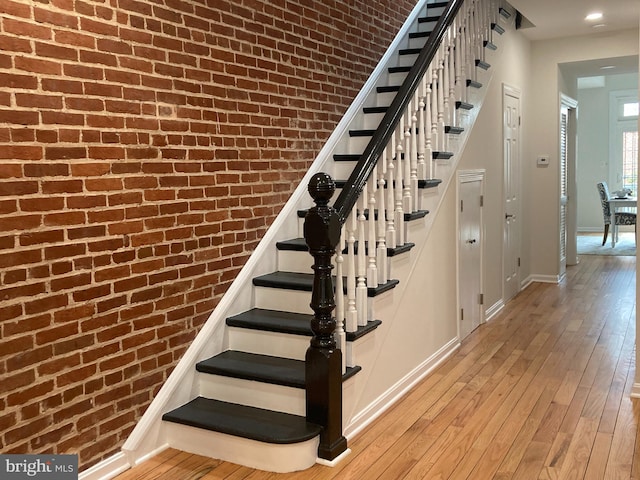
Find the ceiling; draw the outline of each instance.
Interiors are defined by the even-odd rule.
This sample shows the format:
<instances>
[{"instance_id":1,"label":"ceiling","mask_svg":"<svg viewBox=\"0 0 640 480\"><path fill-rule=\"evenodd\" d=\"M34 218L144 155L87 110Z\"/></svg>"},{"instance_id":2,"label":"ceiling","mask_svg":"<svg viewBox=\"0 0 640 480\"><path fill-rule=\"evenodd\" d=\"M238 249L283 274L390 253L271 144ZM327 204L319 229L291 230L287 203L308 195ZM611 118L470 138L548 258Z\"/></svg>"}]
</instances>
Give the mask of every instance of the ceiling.
<instances>
[{"instance_id":1,"label":"ceiling","mask_svg":"<svg viewBox=\"0 0 640 480\"><path fill-rule=\"evenodd\" d=\"M638 28L640 20L640 1L636 0L510 0L509 3L519 11L525 18L522 32L532 40L540 40L567 36L586 35L608 32L615 30ZM603 13L603 17L601 20L589 22L585 20L586 15L596 11ZM595 28L594 25L602 25Z\"/></svg>"},{"instance_id":2,"label":"ceiling","mask_svg":"<svg viewBox=\"0 0 640 480\"><path fill-rule=\"evenodd\" d=\"M640 0L509 0L509 3L521 13L523 17L520 31L528 38L533 41L544 40L562 37L588 35L606 35L611 32L626 29L638 29L640 22ZM569 72L579 77L638 72L638 56L594 60L586 62L577 62L565 65ZM595 21L586 21L584 17L593 12L602 12L602 19Z\"/></svg>"}]
</instances>

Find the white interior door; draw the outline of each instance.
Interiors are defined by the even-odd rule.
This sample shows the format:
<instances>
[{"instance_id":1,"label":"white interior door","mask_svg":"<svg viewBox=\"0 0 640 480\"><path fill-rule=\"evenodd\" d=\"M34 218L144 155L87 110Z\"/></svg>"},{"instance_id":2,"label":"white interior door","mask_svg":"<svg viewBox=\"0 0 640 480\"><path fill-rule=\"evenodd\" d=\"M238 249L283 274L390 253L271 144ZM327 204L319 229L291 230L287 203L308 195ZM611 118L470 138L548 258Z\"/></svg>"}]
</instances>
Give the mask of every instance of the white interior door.
<instances>
[{"instance_id":1,"label":"white interior door","mask_svg":"<svg viewBox=\"0 0 640 480\"><path fill-rule=\"evenodd\" d=\"M567 170L568 166L567 153L568 119L569 119L568 110L563 104L561 109L560 124L560 153L559 157L560 179L560 198L559 202L560 206L559 219L560 223L559 228L560 235L559 256L559 275L561 279L566 274L567 258L567 214L568 192L568 179Z\"/></svg>"},{"instance_id":2,"label":"white interior door","mask_svg":"<svg viewBox=\"0 0 640 480\"><path fill-rule=\"evenodd\" d=\"M520 94L519 90L503 85L503 131L504 145L503 149L504 163L504 224L503 247L503 299L505 303L518 293L520 289L520 189L519 173L520 167Z\"/></svg>"},{"instance_id":3,"label":"white interior door","mask_svg":"<svg viewBox=\"0 0 640 480\"><path fill-rule=\"evenodd\" d=\"M559 272L560 278L565 275L567 265L574 265L578 263L577 248L577 205L576 200L577 196L576 173L576 116L577 102L566 95L561 95L560 126L560 142L559 162L560 190L559 201L560 207L559 218L560 222L559 229L560 234L559 257Z\"/></svg>"},{"instance_id":4,"label":"white interior door","mask_svg":"<svg viewBox=\"0 0 640 480\"><path fill-rule=\"evenodd\" d=\"M482 270L483 233L482 212L483 190L484 170L479 170L459 172L458 183L459 213L458 218L458 291L460 311L459 334L460 341L479 326L483 319L482 300Z\"/></svg>"}]
</instances>

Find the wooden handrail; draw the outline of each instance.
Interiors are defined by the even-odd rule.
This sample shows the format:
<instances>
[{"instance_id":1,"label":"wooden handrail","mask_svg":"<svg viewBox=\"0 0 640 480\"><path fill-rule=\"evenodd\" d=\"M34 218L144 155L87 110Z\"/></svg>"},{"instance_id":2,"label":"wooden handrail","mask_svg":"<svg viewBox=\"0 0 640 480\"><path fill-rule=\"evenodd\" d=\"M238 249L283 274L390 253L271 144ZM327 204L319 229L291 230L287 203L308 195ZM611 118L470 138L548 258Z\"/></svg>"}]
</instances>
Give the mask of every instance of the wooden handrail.
<instances>
[{"instance_id":1,"label":"wooden handrail","mask_svg":"<svg viewBox=\"0 0 640 480\"><path fill-rule=\"evenodd\" d=\"M375 166L389 142L409 103L434 57L448 28L452 23L464 0L450 0L444 12L440 17L433 31L429 36L426 43L383 118L349 178L334 203L334 208L340 220L341 226L345 223Z\"/></svg>"}]
</instances>

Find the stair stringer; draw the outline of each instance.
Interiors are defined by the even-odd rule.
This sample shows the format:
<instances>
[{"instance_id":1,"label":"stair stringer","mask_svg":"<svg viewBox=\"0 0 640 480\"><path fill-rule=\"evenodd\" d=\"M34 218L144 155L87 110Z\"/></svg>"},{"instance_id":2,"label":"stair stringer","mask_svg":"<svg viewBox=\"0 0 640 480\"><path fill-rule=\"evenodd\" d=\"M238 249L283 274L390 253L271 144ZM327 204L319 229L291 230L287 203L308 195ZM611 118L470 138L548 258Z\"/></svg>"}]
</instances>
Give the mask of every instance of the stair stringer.
<instances>
[{"instance_id":1,"label":"stair stringer","mask_svg":"<svg viewBox=\"0 0 640 480\"><path fill-rule=\"evenodd\" d=\"M399 49L409 46L409 32L415 30L419 17L431 1L421 0L416 5L361 91L355 99L290 198L264 236L249 259L218 304L202 328L123 445L122 450L129 465L134 467L169 447L162 430L162 415L197 397L199 388L195 364L225 350L225 318L252 308L254 301L252 279L275 270L277 266L274 252L276 243L298 236L298 223L296 211L313 206L307 190L308 183L317 172L332 171L333 155L343 147L350 130L364 124L363 108L368 105L375 96L377 86L386 84L388 67L397 62Z\"/></svg>"}]
</instances>

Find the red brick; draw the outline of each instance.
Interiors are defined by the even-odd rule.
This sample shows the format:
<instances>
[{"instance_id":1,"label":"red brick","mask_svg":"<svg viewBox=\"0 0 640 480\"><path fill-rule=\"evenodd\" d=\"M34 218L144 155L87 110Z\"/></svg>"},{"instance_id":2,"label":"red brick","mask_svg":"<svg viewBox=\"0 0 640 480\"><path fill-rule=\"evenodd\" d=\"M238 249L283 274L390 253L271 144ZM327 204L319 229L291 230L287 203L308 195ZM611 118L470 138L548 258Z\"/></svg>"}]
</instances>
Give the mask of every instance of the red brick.
<instances>
[{"instance_id":1,"label":"red brick","mask_svg":"<svg viewBox=\"0 0 640 480\"><path fill-rule=\"evenodd\" d=\"M25 303L24 307L25 309L25 313L31 315L45 312L68 306L68 299L66 294L59 294L57 295L48 295L44 298Z\"/></svg>"},{"instance_id":2,"label":"red brick","mask_svg":"<svg viewBox=\"0 0 640 480\"><path fill-rule=\"evenodd\" d=\"M15 58L15 63L16 69L28 72L51 75L60 75L62 71L62 67L59 62L43 59L24 57L20 56Z\"/></svg>"},{"instance_id":3,"label":"red brick","mask_svg":"<svg viewBox=\"0 0 640 480\"><path fill-rule=\"evenodd\" d=\"M43 232L29 232L20 234L20 245L25 246L34 245L38 245L44 243L52 243L61 242L64 238L64 230L48 230Z\"/></svg>"},{"instance_id":4,"label":"red brick","mask_svg":"<svg viewBox=\"0 0 640 480\"><path fill-rule=\"evenodd\" d=\"M56 45L37 42L35 42L35 52L38 57L59 59L61 60L78 61L78 53L76 49Z\"/></svg>"}]
</instances>

